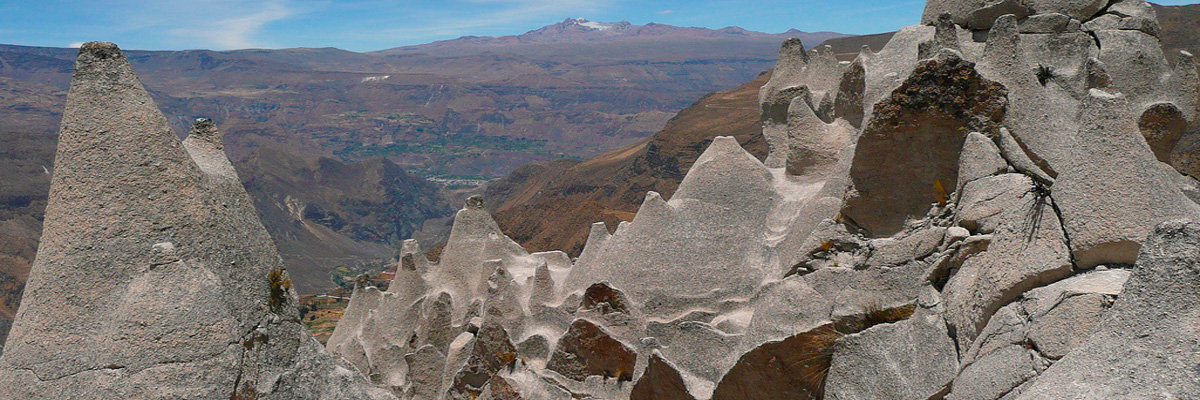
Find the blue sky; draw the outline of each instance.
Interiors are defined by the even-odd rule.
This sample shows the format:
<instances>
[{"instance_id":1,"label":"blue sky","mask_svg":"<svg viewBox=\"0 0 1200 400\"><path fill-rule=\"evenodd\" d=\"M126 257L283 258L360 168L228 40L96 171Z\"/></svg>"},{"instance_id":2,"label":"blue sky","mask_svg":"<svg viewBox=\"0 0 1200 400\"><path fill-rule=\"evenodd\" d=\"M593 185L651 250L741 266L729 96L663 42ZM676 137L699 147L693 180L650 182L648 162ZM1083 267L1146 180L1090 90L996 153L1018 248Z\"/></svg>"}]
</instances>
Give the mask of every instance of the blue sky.
<instances>
[{"instance_id":1,"label":"blue sky","mask_svg":"<svg viewBox=\"0 0 1200 400\"><path fill-rule=\"evenodd\" d=\"M0 43L62 47L90 40L114 41L127 49L171 50L306 47L335 47L362 52L465 36L518 34L571 17L582 17L597 21L628 21L638 24L653 22L684 26L720 27L733 26L773 33L795 28L807 31L833 31L857 34L885 32L918 22L925 0L754 0L673 0L657 1L635 0L201 0L180 1L112 0L0 0ZM1159 4L1192 4L1194 0L1167 0Z\"/></svg>"}]
</instances>

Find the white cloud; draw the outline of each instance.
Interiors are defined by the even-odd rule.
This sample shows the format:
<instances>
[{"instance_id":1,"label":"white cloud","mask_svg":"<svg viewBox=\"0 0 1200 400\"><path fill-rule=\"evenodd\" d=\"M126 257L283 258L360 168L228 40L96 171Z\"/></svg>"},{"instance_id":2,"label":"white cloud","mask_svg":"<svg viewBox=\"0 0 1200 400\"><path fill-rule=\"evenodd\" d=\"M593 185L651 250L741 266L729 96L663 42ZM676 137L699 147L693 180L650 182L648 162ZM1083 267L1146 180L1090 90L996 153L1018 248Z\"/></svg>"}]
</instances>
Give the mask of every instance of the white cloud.
<instances>
[{"instance_id":1,"label":"white cloud","mask_svg":"<svg viewBox=\"0 0 1200 400\"><path fill-rule=\"evenodd\" d=\"M300 14L305 10L295 2L307 0L206 0L172 1L117 0L109 8L109 13L114 19L112 29L127 35L160 35L146 40L173 48L211 48L220 50L269 46L260 36L266 25Z\"/></svg>"},{"instance_id":2,"label":"white cloud","mask_svg":"<svg viewBox=\"0 0 1200 400\"><path fill-rule=\"evenodd\" d=\"M665 9L667 10L662 10L655 12L658 14L662 15L671 14L675 12L674 10L670 9Z\"/></svg>"},{"instance_id":3,"label":"white cloud","mask_svg":"<svg viewBox=\"0 0 1200 400\"><path fill-rule=\"evenodd\" d=\"M270 23L284 19L296 13L284 0L255 2L250 4L238 4L239 12L227 13L214 20L199 20L200 24L195 24L170 30L169 34L195 39L219 49L241 49L263 46L256 36L264 26Z\"/></svg>"},{"instance_id":4,"label":"white cloud","mask_svg":"<svg viewBox=\"0 0 1200 400\"><path fill-rule=\"evenodd\" d=\"M69 48L80 48L85 43L83 42L73 42L69 44L66 46Z\"/></svg>"}]
</instances>

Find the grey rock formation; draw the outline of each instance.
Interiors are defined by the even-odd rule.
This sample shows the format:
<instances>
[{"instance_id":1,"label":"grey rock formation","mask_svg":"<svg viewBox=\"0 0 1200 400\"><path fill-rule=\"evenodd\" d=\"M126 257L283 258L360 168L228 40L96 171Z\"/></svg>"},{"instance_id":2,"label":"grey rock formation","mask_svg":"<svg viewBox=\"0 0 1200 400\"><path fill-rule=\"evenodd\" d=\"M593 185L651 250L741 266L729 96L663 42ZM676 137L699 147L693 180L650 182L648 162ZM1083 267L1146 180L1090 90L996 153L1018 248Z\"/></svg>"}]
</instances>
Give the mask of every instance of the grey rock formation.
<instances>
[{"instance_id":1,"label":"grey rock formation","mask_svg":"<svg viewBox=\"0 0 1200 400\"><path fill-rule=\"evenodd\" d=\"M771 155L761 164L730 138L717 138L691 168L670 201L649 192L635 218L610 232L603 223L593 225L582 255L572 263L562 252L529 254L503 235L475 198L460 213L441 262L431 263L409 244L388 292L360 286L329 346L375 380L408 398L559 399L784 399L829 398L998 399L1071 397L1075 391L1094 397L1153 396L1127 382L1152 382L1169 394L1190 393L1194 373L1140 367L1162 360L1179 361L1158 348L1141 358L1121 353L1126 372L1096 367L1117 357L1113 338L1157 323L1158 331L1135 340L1193 355L1194 335L1150 320L1164 309L1189 319L1184 283L1144 285L1146 293L1164 286L1168 305L1139 302L1140 315L1109 309L1122 302L1128 265L1155 222L1200 211L1200 173L1200 140L1194 134L1200 98L1195 59L1185 54L1173 68L1157 48L1158 27L1149 5L1139 0L931 0L923 26L903 27L878 54L864 49L853 62L838 63L828 48L806 51L798 40L785 42L770 81L760 90L761 122Z\"/></svg>"},{"instance_id":2,"label":"grey rock formation","mask_svg":"<svg viewBox=\"0 0 1200 400\"><path fill-rule=\"evenodd\" d=\"M837 339L834 347L823 398L832 400L874 398L924 400L945 392L958 369L957 353L940 316L935 313L927 313L899 322L874 326L864 331Z\"/></svg>"},{"instance_id":3,"label":"grey rock formation","mask_svg":"<svg viewBox=\"0 0 1200 400\"><path fill-rule=\"evenodd\" d=\"M955 381L948 399L998 399L1010 393L1018 393L1017 388L1033 379L1050 365L1072 350L1099 328L1105 312L1111 307L1113 298L1120 293L1129 276L1129 271L1117 269L1090 272L1029 291L1020 299L1001 308L989 322L977 341L962 356L963 367Z\"/></svg>"},{"instance_id":4,"label":"grey rock formation","mask_svg":"<svg viewBox=\"0 0 1200 400\"><path fill-rule=\"evenodd\" d=\"M1107 6L1108 0L939 0L927 1L922 23L933 23L940 14L948 13L957 24L976 30L986 30L991 28L994 21L1002 15L1012 14L1020 18L1037 14L1059 13L1081 21L1089 20Z\"/></svg>"},{"instance_id":5,"label":"grey rock formation","mask_svg":"<svg viewBox=\"0 0 1200 400\"><path fill-rule=\"evenodd\" d=\"M1021 204L1021 200L1029 192L1035 189L1031 181L1025 174L1002 174L983 178L968 183L963 187L954 218L956 224L978 234L989 234L994 232L1003 220L1006 212Z\"/></svg>"},{"instance_id":6,"label":"grey rock formation","mask_svg":"<svg viewBox=\"0 0 1200 400\"><path fill-rule=\"evenodd\" d=\"M844 66L837 60L831 49L827 48L815 49L811 52L805 51L803 44L799 39L789 39L782 45L778 61L767 84L760 89L759 98L762 109L762 119L765 137L771 150L765 165L772 168L781 167L787 158L788 147L786 133L791 105L798 99L820 114L827 120L834 107L834 101L837 91L842 83Z\"/></svg>"},{"instance_id":7,"label":"grey rock formation","mask_svg":"<svg viewBox=\"0 0 1200 400\"><path fill-rule=\"evenodd\" d=\"M1200 371L1196 367L1196 358L1200 351L1200 333L1195 328L1200 308L1200 268L1200 225L1191 221L1173 220L1158 226L1141 251L1132 275L1110 311L1098 325L1099 329L1046 371L1016 398L1023 399L1187 398L1200 391Z\"/></svg>"},{"instance_id":8,"label":"grey rock formation","mask_svg":"<svg viewBox=\"0 0 1200 400\"><path fill-rule=\"evenodd\" d=\"M490 308L486 311L483 322L471 343L466 363L453 374L452 382L447 393L447 398L456 400L463 399L474 399L482 392L485 384L500 370L517 362L518 355L515 347L512 343L507 332L502 325L503 316L497 308ZM456 365L448 362L447 367Z\"/></svg>"},{"instance_id":9,"label":"grey rock formation","mask_svg":"<svg viewBox=\"0 0 1200 400\"><path fill-rule=\"evenodd\" d=\"M1006 172L1010 166L1002 156L999 148L991 139L977 132L967 134L959 156L958 177L955 191L961 196L965 185L977 180Z\"/></svg>"},{"instance_id":10,"label":"grey rock formation","mask_svg":"<svg viewBox=\"0 0 1200 400\"><path fill-rule=\"evenodd\" d=\"M846 121L856 128L860 127L863 119L864 99L867 75L864 65L871 54L871 49L865 46L860 53L847 68L843 76L836 94L834 104L834 116Z\"/></svg>"},{"instance_id":11,"label":"grey rock formation","mask_svg":"<svg viewBox=\"0 0 1200 400\"><path fill-rule=\"evenodd\" d=\"M502 233L499 228L483 206L482 197L472 197L457 214L445 249L437 266L430 269L432 273L429 279L451 294L455 305L455 317L462 317L467 311L467 307L472 301L486 297L486 281L495 270L484 267L483 262L489 260L500 260L505 264L528 264L528 262L521 263L517 258L525 258L530 254ZM531 270L537 265L520 265Z\"/></svg>"},{"instance_id":12,"label":"grey rock formation","mask_svg":"<svg viewBox=\"0 0 1200 400\"><path fill-rule=\"evenodd\" d=\"M593 282L606 281L620 288L636 302L643 305L648 316L677 314L697 305L751 295L769 271L764 259L764 234L768 215L781 196L776 190L771 172L738 145L733 137L718 137L695 163L670 201L665 201L656 193L649 193L633 221L605 242L601 255L585 263L583 257L575 267L585 269Z\"/></svg>"},{"instance_id":13,"label":"grey rock formation","mask_svg":"<svg viewBox=\"0 0 1200 400\"><path fill-rule=\"evenodd\" d=\"M1079 267L1086 268L1105 263L1133 264L1140 246L1157 222L1172 218L1198 215L1197 204L1189 200L1167 178L1128 111L1129 104L1125 97L1093 89L1079 114L1078 152L1063 169L1054 185L1054 199L1059 203L1072 252Z\"/></svg>"},{"instance_id":14,"label":"grey rock formation","mask_svg":"<svg viewBox=\"0 0 1200 400\"><path fill-rule=\"evenodd\" d=\"M1030 180L1022 176L1025 185L1012 188L1019 198L1004 210L991 243L986 252L967 260L956 274L950 278L943 292L947 322L956 336L960 349L967 349L991 316L1004 305L1014 300L1027 290L1063 279L1071 274L1072 266L1067 239L1055 211L1054 199L1035 190Z\"/></svg>"},{"instance_id":15,"label":"grey rock formation","mask_svg":"<svg viewBox=\"0 0 1200 400\"><path fill-rule=\"evenodd\" d=\"M10 398L225 398L242 396L279 399L394 398L371 385L348 365L328 355L298 321L295 296L278 254L222 149L219 137L208 121L201 121L184 144L178 140L118 48L111 43L89 42L80 49L64 116L42 240L23 300L0 365L0 388Z\"/></svg>"},{"instance_id":16,"label":"grey rock formation","mask_svg":"<svg viewBox=\"0 0 1200 400\"><path fill-rule=\"evenodd\" d=\"M846 120L838 119L831 123L827 123L819 118L817 114L808 104L798 97L792 100L788 109L786 145L787 150L781 150L786 156L785 166L787 173L794 175L805 175L811 178L821 178L833 172L839 152L850 144L855 129Z\"/></svg>"},{"instance_id":17,"label":"grey rock formation","mask_svg":"<svg viewBox=\"0 0 1200 400\"><path fill-rule=\"evenodd\" d=\"M1040 57L1025 49L1044 47L1031 42L1033 38L1047 35L1020 35L1015 17L1008 15L998 19L988 34L988 39L977 66L979 73L1005 87L1008 102L1002 122L1025 153L1043 170L1052 177L1057 174L1056 170L1073 151L1072 137L1058 132L1072 132L1076 129L1072 120L1076 113L1076 100L1070 95L1076 89L1054 85L1043 86L1038 75L1038 63L1047 63L1041 71L1067 77L1072 75L1066 66L1055 71L1054 65L1073 65L1072 60L1084 54L1092 54L1090 49L1071 46L1073 51L1057 51ZM1057 44L1051 48L1064 47ZM1069 82L1074 79L1064 79Z\"/></svg>"},{"instance_id":18,"label":"grey rock formation","mask_svg":"<svg viewBox=\"0 0 1200 400\"><path fill-rule=\"evenodd\" d=\"M579 291L596 282L592 276L593 273L589 267L599 264L604 253L603 248L612 236L609 232L604 222L597 222L592 225L584 248L575 264L571 269L563 284L563 293L569 293Z\"/></svg>"}]
</instances>

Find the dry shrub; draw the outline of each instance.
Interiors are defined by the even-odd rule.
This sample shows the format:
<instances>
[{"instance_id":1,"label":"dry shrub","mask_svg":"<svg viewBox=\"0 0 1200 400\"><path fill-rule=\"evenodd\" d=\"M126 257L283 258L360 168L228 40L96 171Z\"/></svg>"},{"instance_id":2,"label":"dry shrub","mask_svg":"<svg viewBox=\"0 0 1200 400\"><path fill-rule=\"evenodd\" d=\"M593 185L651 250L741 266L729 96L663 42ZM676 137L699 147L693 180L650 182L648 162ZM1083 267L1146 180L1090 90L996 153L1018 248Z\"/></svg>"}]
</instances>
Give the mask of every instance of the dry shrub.
<instances>
[{"instance_id":1,"label":"dry shrub","mask_svg":"<svg viewBox=\"0 0 1200 400\"><path fill-rule=\"evenodd\" d=\"M281 267L277 267L268 274L268 278L270 291L268 302L271 309L276 312L280 311L289 303L289 292L292 286L292 281L287 275L285 270Z\"/></svg>"}]
</instances>

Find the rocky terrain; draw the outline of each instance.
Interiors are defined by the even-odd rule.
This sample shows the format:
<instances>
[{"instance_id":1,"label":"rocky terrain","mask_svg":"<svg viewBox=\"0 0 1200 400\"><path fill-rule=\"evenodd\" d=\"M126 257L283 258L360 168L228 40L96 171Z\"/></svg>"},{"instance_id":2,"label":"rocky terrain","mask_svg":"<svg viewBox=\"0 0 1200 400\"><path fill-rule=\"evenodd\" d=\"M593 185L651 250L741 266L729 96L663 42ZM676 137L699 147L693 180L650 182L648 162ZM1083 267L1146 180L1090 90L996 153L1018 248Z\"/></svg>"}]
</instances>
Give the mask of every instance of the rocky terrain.
<instances>
[{"instance_id":1,"label":"rocky terrain","mask_svg":"<svg viewBox=\"0 0 1200 400\"><path fill-rule=\"evenodd\" d=\"M1085 2L976 2L930 0L922 24L901 29L879 50L865 49L850 62L839 62L834 49L807 51L799 41L787 40L772 74L755 83L760 138L694 135L672 150L697 157L661 158L654 140L581 163L553 163L525 167L490 190L497 199L472 198L459 213L439 261L427 260L415 241L406 244L392 281L382 289L363 278L326 347L402 398L596 399L1035 399L1186 398L1200 389L1196 367L1200 335L1195 329L1197 223L1200 214L1194 161L1200 82L1194 55L1179 50L1171 63L1157 40L1162 31L1153 7L1141 1ZM512 215L514 237L542 246L571 245L579 236L543 221L558 208L598 220L623 217L618 201L600 202L657 184L674 191L668 197L650 190L629 221L592 224L577 259L561 251L527 252L489 216L489 209ZM714 104L745 97L722 92L696 104ZM768 147L764 159L742 147L762 142ZM682 176L673 176L675 162L688 163ZM688 114L672 121L685 133ZM585 172L604 167L618 178Z\"/></svg>"},{"instance_id":2,"label":"rocky terrain","mask_svg":"<svg viewBox=\"0 0 1200 400\"><path fill-rule=\"evenodd\" d=\"M340 320L323 348L301 325L294 286L210 120L201 119L180 142L116 45L94 42L81 48L64 115L38 254L0 366L0 390L19 398L718 399L1180 399L1200 393L1200 268L1200 67L1188 51L1164 54L1156 9L1142 0L1016 1L929 0L921 23L897 31L879 51L864 47L852 61L841 61L832 46L809 51L798 38L783 41L775 68L755 82L754 107L729 107L758 127L757 135L705 137L704 118L683 112L664 136L584 163L566 162L528 167L492 190L498 201L472 196L457 213L446 244L432 260L417 240L406 240L386 285L361 275ZM622 172L633 184L592 174L578 186L618 194L663 184L672 194L647 191L629 221L591 224L578 258L559 250L531 252L506 235L489 210L515 210L565 181L544 173L555 169ZM595 215L629 216L578 189L563 193L564 204L592 201ZM724 107L745 101L745 90L709 95L692 109ZM570 244L532 230L528 240ZM695 157L668 158L660 149Z\"/></svg>"}]
</instances>

